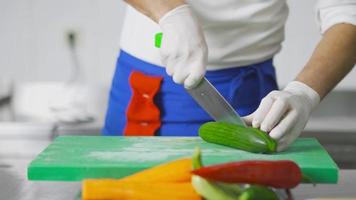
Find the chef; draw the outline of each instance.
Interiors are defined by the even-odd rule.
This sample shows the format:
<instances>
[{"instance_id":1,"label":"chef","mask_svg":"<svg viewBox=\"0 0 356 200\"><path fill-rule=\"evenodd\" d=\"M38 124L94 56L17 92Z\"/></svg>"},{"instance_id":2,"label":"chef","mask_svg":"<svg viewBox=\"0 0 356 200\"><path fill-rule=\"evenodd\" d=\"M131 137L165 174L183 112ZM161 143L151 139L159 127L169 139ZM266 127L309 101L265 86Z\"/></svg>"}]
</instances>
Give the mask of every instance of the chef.
<instances>
[{"instance_id":1,"label":"chef","mask_svg":"<svg viewBox=\"0 0 356 200\"><path fill-rule=\"evenodd\" d=\"M299 136L306 124L311 113L317 106L323 97L335 87L352 68L356 61L356 0L320 0L317 4L317 17L322 37L308 61L293 81L280 91L277 85L273 57L281 50L281 44L284 39L284 28L288 13L286 0L221 0L217 1L195 0L125 0L128 4L121 39L121 48L112 84L103 135L152 136L197 136L199 126L212 119L189 95L184 88L190 89L195 87L205 76L240 114L248 124L267 132L279 142L279 151L283 150ZM154 46L155 34L163 32L162 45L159 49ZM305 34L302 29L299 34Z\"/></svg>"}]
</instances>

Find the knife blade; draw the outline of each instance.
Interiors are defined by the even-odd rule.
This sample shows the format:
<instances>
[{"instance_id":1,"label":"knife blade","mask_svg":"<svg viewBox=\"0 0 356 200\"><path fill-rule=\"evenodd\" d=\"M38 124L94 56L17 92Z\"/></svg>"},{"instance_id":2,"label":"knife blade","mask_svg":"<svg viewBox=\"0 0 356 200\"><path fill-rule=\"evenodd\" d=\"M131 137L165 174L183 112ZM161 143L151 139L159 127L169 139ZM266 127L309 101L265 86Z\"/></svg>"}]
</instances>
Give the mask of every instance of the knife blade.
<instances>
[{"instance_id":1,"label":"knife blade","mask_svg":"<svg viewBox=\"0 0 356 200\"><path fill-rule=\"evenodd\" d=\"M245 123L234 109L226 100L208 80L204 77L200 83L195 87L191 89L186 89L187 91L200 106L217 122L226 122L241 125L246 127Z\"/></svg>"}]
</instances>

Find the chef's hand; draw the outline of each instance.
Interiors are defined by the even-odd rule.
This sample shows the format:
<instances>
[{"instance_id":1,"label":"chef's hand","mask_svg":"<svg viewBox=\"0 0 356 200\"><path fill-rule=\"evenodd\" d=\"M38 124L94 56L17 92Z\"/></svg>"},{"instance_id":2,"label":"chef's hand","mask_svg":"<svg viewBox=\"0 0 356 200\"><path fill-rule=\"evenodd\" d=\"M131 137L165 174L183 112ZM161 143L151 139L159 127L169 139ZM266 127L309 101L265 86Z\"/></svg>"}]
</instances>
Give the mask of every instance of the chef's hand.
<instances>
[{"instance_id":1,"label":"chef's hand","mask_svg":"<svg viewBox=\"0 0 356 200\"><path fill-rule=\"evenodd\" d=\"M187 4L182 5L177 7L168 12L160 18L159 22L163 35L160 51L162 63L166 66L166 71L168 75L172 76L174 82L178 84L184 84L184 87L189 89L194 87L198 84L205 74L208 50L206 42L200 25Z\"/></svg>"},{"instance_id":2,"label":"chef's hand","mask_svg":"<svg viewBox=\"0 0 356 200\"><path fill-rule=\"evenodd\" d=\"M300 135L305 126L312 111L320 102L320 97L318 93L304 83L298 81L290 82L285 89L280 91L272 91L264 98L262 100L260 105L256 111L250 115L244 118L246 122L256 128L259 128L263 131L268 132L270 136L278 141L278 151L282 151Z\"/></svg>"}]
</instances>

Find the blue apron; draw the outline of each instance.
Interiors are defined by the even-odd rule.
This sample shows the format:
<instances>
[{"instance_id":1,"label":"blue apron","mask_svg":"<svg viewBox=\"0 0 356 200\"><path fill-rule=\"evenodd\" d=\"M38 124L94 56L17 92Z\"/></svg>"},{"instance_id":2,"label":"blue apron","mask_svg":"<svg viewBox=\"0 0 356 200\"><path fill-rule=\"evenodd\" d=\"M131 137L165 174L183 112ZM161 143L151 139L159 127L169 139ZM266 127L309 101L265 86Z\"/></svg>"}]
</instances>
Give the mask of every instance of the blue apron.
<instances>
[{"instance_id":1,"label":"blue apron","mask_svg":"<svg viewBox=\"0 0 356 200\"><path fill-rule=\"evenodd\" d=\"M160 89L156 95L154 100L161 113L161 127L156 131L155 135L160 136L197 136L199 127L206 122L213 120L194 100L185 90L183 86L176 84L172 81L171 77L167 75L164 68L148 63L133 56L121 50L117 61L116 70L113 79L109 99L108 106L104 128L102 130L102 135L122 135L127 121L126 116L126 111L132 94L128 80L130 75L133 70L143 72L144 74L163 77ZM248 115L257 109L262 98L267 95L270 91L278 89L274 67L273 67L272 58L263 62L243 67L238 67L207 72L206 77L226 99L237 111L242 116Z\"/></svg>"}]
</instances>

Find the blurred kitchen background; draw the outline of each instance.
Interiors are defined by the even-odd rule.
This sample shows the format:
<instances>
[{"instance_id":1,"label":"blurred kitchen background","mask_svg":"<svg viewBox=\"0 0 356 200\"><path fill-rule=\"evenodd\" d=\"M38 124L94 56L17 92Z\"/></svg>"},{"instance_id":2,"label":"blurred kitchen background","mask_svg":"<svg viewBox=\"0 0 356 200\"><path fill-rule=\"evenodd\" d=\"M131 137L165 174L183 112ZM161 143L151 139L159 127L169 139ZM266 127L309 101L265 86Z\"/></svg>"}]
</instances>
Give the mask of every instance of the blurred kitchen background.
<instances>
[{"instance_id":1,"label":"blurred kitchen background","mask_svg":"<svg viewBox=\"0 0 356 200\"><path fill-rule=\"evenodd\" d=\"M58 135L76 134L89 135L98 135L103 124L106 108L109 88L119 50L120 32L125 10L125 4L119 0L0 0L0 168L10 168L23 167ZM337 162L340 167L348 169L356 168L356 70L353 70L322 103L312 117L303 134L306 137L317 137ZM275 59L279 83L281 87L293 79L306 62L321 37L316 23L314 9L316 0L289 0L290 14L286 28L286 39L283 45L283 49Z\"/></svg>"}]
</instances>

